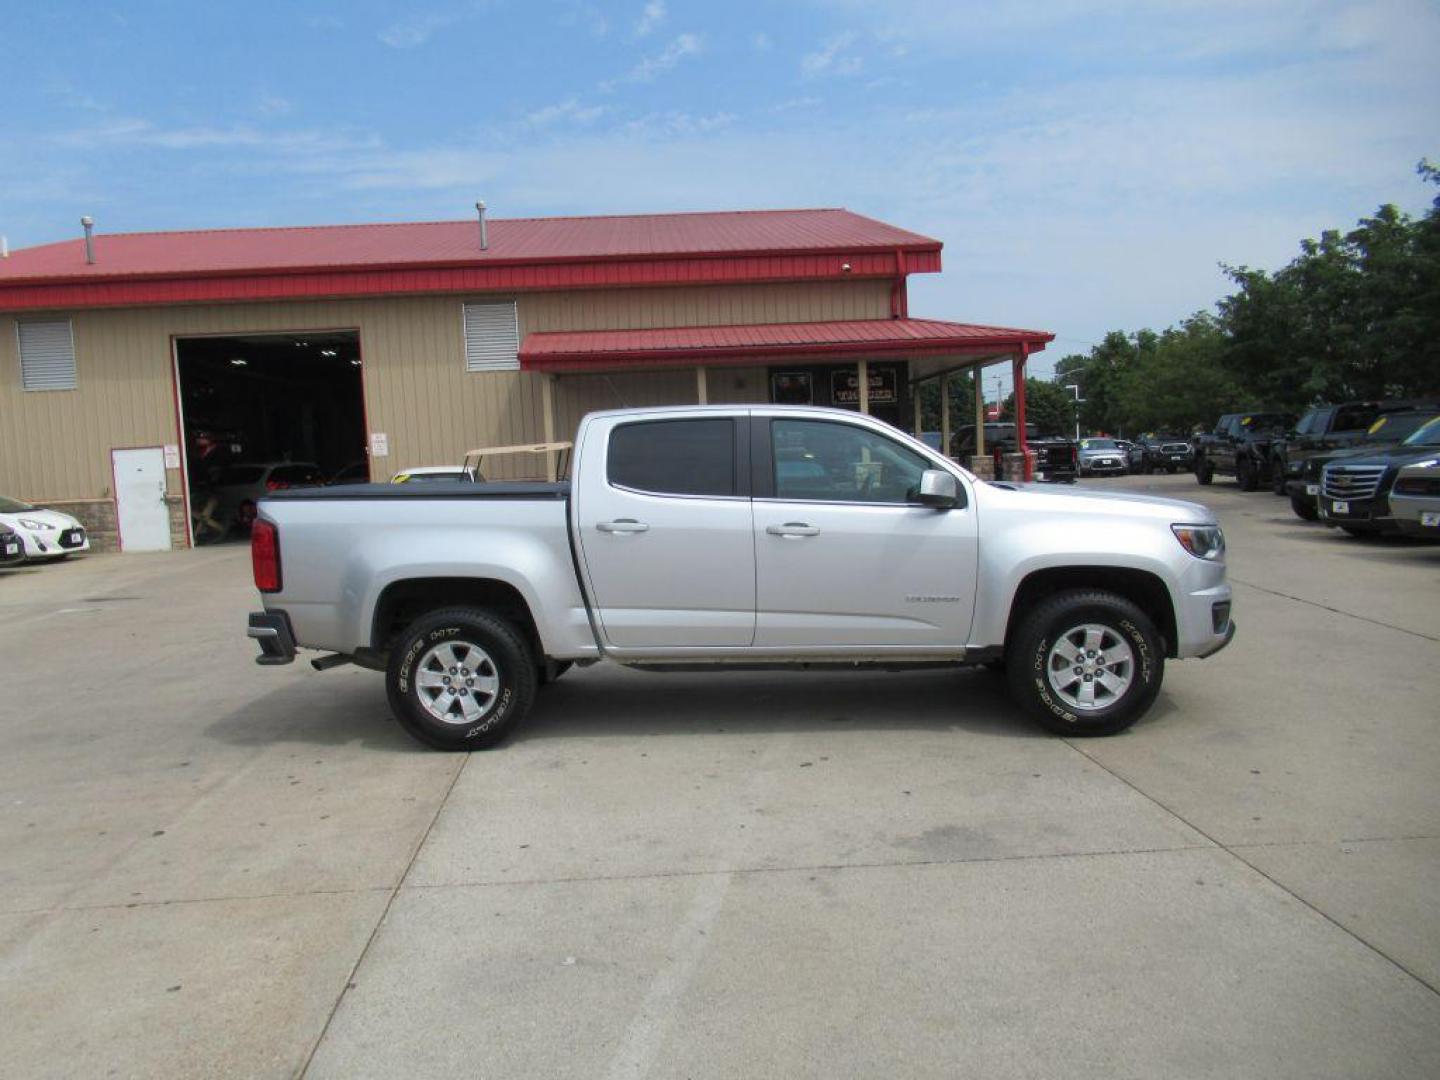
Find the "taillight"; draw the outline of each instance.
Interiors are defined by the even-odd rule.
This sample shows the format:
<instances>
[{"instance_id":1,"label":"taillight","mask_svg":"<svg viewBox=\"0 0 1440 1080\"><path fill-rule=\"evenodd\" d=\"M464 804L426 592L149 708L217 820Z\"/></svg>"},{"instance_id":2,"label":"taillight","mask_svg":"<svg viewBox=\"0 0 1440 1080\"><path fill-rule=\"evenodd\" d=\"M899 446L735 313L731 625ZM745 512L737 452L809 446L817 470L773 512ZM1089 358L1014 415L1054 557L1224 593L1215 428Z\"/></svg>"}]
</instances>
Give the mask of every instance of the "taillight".
<instances>
[{"instance_id":1,"label":"taillight","mask_svg":"<svg viewBox=\"0 0 1440 1080\"><path fill-rule=\"evenodd\" d=\"M265 486L268 491L273 491L286 489L290 486L287 482L273 479L266 481Z\"/></svg>"},{"instance_id":2,"label":"taillight","mask_svg":"<svg viewBox=\"0 0 1440 1080\"><path fill-rule=\"evenodd\" d=\"M282 582L278 530L274 523L258 518L251 529L251 541L253 576L256 587L261 593L272 593L280 591Z\"/></svg>"}]
</instances>

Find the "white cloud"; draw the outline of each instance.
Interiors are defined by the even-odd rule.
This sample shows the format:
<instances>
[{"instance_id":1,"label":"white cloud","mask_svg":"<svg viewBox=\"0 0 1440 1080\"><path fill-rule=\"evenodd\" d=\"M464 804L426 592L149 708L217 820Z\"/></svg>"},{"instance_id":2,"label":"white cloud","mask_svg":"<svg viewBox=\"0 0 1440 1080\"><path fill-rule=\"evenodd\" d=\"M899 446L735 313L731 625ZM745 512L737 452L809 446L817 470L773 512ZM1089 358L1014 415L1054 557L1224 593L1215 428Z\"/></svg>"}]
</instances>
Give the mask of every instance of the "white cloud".
<instances>
[{"instance_id":1,"label":"white cloud","mask_svg":"<svg viewBox=\"0 0 1440 1080\"><path fill-rule=\"evenodd\" d=\"M293 111L293 104L287 99L282 96L266 92L262 92L257 99L255 108L258 113L265 116L276 116L287 115Z\"/></svg>"},{"instance_id":2,"label":"white cloud","mask_svg":"<svg viewBox=\"0 0 1440 1080\"><path fill-rule=\"evenodd\" d=\"M859 39L859 34L853 31L847 31L831 37L816 51L805 54L800 61L801 73L810 79L826 75L847 76L857 74L863 69L864 61L860 56L847 52Z\"/></svg>"},{"instance_id":3,"label":"white cloud","mask_svg":"<svg viewBox=\"0 0 1440 1080\"><path fill-rule=\"evenodd\" d=\"M685 58L700 53L703 43L698 35L686 32L672 39L660 53L644 58L624 75L616 79L607 80L601 84L601 90L610 91L620 84L652 82L658 75L673 69Z\"/></svg>"},{"instance_id":4,"label":"white cloud","mask_svg":"<svg viewBox=\"0 0 1440 1080\"><path fill-rule=\"evenodd\" d=\"M634 36L643 37L650 34L664 22L667 16L667 9L664 0L650 0L645 5L640 16L634 28Z\"/></svg>"},{"instance_id":5,"label":"white cloud","mask_svg":"<svg viewBox=\"0 0 1440 1080\"><path fill-rule=\"evenodd\" d=\"M571 123L581 125L592 124L610 111L610 107L603 105L584 105L574 98L569 98L564 101L545 106L529 113L522 120L526 126L534 128L548 127L563 123Z\"/></svg>"},{"instance_id":6,"label":"white cloud","mask_svg":"<svg viewBox=\"0 0 1440 1080\"><path fill-rule=\"evenodd\" d=\"M763 31L754 33L751 40L751 44L753 49L758 52L765 52L773 49L773 42L770 36Z\"/></svg>"},{"instance_id":7,"label":"white cloud","mask_svg":"<svg viewBox=\"0 0 1440 1080\"><path fill-rule=\"evenodd\" d=\"M655 113L627 122L623 129L630 134L666 137L700 135L720 130L731 126L737 118L732 112L718 112L707 115L697 115L679 110L670 110L659 113Z\"/></svg>"},{"instance_id":8,"label":"white cloud","mask_svg":"<svg viewBox=\"0 0 1440 1080\"><path fill-rule=\"evenodd\" d=\"M782 113L802 109L813 109L823 104L823 99L816 96L804 96L785 100L770 107L769 111L773 113Z\"/></svg>"},{"instance_id":9,"label":"white cloud","mask_svg":"<svg viewBox=\"0 0 1440 1080\"><path fill-rule=\"evenodd\" d=\"M382 43L395 49L410 49L424 44L438 31L459 21L459 16L453 13L432 12L417 14L396 22L380 31L377 36Z\"/></svg>"}]
</instances>

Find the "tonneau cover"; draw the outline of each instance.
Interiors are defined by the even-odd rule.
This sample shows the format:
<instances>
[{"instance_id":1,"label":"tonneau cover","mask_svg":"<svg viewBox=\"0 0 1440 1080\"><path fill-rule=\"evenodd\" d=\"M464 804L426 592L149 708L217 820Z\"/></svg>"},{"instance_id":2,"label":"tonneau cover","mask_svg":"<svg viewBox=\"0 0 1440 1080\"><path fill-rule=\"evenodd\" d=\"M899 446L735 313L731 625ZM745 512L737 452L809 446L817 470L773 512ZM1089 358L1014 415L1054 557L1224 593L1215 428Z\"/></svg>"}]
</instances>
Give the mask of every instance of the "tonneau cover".
<instances>
[{"instance_id":1,"label":"tonneau cover","mask_svg":"<svg viewBox=\"0 0 1440 1080\"><path fill-rule=\"evenodd\" d=\"M495 482L443 481L418 484L378 483L283 489L265 495L261 501L332 500L414 500L418 499L481 500L566 500L570 490L570 482Z\"/></svg>"}]
</instances>

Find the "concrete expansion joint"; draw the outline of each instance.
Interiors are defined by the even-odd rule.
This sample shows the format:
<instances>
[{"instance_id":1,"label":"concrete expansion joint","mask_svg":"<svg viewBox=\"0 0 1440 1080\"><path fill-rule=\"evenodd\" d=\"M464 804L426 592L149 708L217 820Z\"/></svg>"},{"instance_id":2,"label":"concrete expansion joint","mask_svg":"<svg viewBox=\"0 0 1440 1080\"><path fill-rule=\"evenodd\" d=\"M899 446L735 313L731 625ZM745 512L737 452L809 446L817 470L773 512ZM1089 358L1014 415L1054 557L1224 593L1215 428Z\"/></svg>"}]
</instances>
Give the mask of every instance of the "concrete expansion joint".
<instances>
[{"instance_id":1,"label":"concrete expansion joint","mask_svg":"<svg viewBox=\"0 0 1440 1080\"><path fill-rule=\"evenodd\" d=\"M1232 585L1242 585L1257 591L1384 628L1392 630L1428 641L1440 642L1440 637L1390 623L1276 590L1237 578L1232 575L1227 578Z\"/></svg>"},{"instance_id":2,"label":"concrete expansion joint","mask_svg":"<svg viewBox=\"0 0 1440 1080\"><path fill-rule=\"evenodd\" d=\"M853 863L832 863L658 871L631 874L597 875L524 879L509 881L465 881L409 884L402 887L408 891L508 888L564 884L581 884L655 880L836 871L939 867L1125 856L1220 849L1220 844L1199 844L1141 848L1099 849L1083 851L907 860L895 860Z\"/></svg>"},{"instance_id":3,"label":"concrete expansion joint","mask_svg":"<svg viewBox=\"0 0 1440 1080\"><path fill-rule=\"evenodd\" d=\"M185 897L155 900L131 900L120 902L69 905L63 904L37 908L24 908L7 911L0 911L0 915L47 915L77 912L160 908L187 905L196 905L251 901L280 900L319 896L350 896L393 891L394 885L377 885L352 888L302 890L249 894L232 894L197 897Z\"/></svg>"}]
</instances>

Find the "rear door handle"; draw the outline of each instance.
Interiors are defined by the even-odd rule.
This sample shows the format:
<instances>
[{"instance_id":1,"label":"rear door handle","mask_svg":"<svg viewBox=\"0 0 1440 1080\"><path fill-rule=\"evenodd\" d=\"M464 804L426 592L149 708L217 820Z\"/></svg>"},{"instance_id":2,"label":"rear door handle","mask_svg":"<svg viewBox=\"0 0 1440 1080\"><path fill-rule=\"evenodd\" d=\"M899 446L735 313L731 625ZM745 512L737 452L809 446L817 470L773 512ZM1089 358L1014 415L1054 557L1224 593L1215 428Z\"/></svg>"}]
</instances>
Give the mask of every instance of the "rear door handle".
<instances>
[{"instance_id":1,"label":"rear door handle","mask_svg":"<svg viewBox=\"0 0 1440 1080\"><path fill-rule=\"evenodd\" d=\"M608 521L597 522L596 528L600 531L610 533L638 533L648 531L649 524L627 518Z\"/></svg>"},{"instance_id":2,"label":"rear door handle","mask_svg":"<svg viewBox=\"0 0 1440 1080\"><path fill-rule=\"evenodd\" d=\"M795 538L815 536L820 532L819 528L802 522L789 522L787 523L767 526L766 532L771 535L788 538Z\"/></svg>"}]
</instances>

